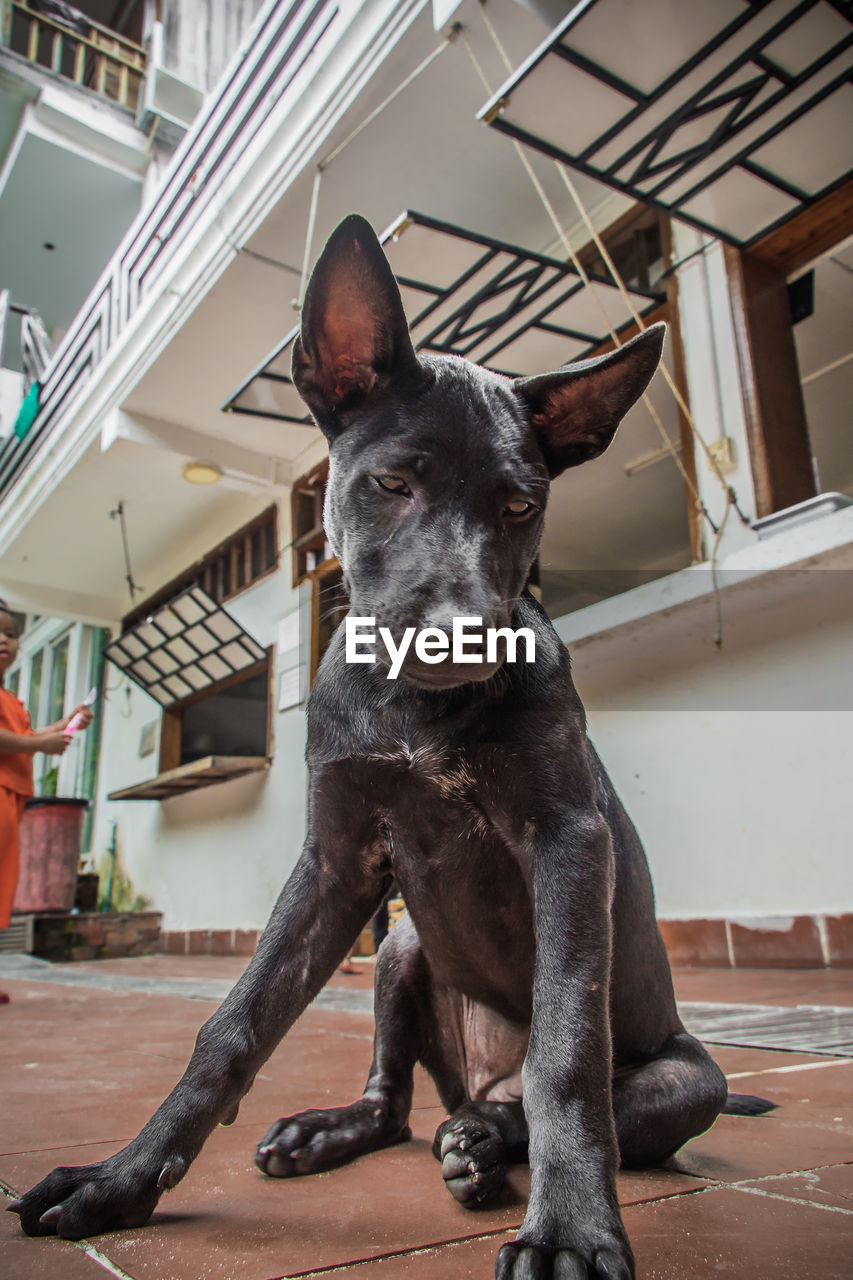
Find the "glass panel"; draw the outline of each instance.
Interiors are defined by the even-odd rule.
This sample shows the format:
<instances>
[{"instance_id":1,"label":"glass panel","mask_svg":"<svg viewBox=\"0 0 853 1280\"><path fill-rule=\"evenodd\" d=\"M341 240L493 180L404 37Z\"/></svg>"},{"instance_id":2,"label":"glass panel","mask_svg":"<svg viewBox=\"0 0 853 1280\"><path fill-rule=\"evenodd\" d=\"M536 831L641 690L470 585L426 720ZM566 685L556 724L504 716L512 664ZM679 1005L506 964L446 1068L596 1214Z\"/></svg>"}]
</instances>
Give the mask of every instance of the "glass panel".
<instances>
[{"instance_id":1,"label":"glass panel","mask_svg":"<svg viewBox=\"0 0 853 1280\"><path fill-rule=\"evenodd\" d=\"M158 629L153 623L146 623L138 627L136 633L145 646L150 649L155 647L162 643L167 638L165 634Z\"/></svg>"},{"instance_id":2,"label":"glass panel","mask_svg":"<svg viewBox=\"0 0 853 1280\"><path fill-rule=\"evenodd\" d=\"M52 657L49 696L47 712L47 723L51 724L63 718L64 710L68 663L69 638L67 634L64 638L52 647Z\"/></svg>"},{"instance_id":3,"label":"glass panel","mask_svg":"<svg viewBox=\"0 0 853 1280\"><path fill-rule=\"evenodd\" d=\"M44 660L44 648L33 655L30 668L30 680L27 706L33 726L36 727L39 717L39 707L41 691Z\"/></svg>"},{"instance_id":4,"label":"glass panel","mask_svg":"<svg viewBox=\"0 0 853 1280\"><path fill-rule=\"evenodd\" d=\"M192 597L206 613L212 612L215 607L214 603L208 598L201 587L195 587L192 592Z\"/></svg>"},{"instance_id":5,"label":"glass panel","mask_svg":"<svg viewBox=\"0 0 853 1280\"><path fill-rule=\"evenodd\" d=\"M231 618L222 613L207 618L206 627L215 634L220 641L225 642L232 639L240 633L240 628Z\"/></svg>"},{"instance_id":6,"label":"glass panel","mask_svg":"<svg viewBox=\"0 0 853 1280\"><path fill-rule=\"evenodd\" d=\"M186 596L174 602L172 609L184 623L191 624L200 620L205 615L205 610L201 608L191 596Z\"/></svg>"},{"instance_id":7,"label":"glass panel","mask_svg":"<svg viewBox=\"0 0 853 1280\"><path fill-rule=\"evenodd\" d=\"M192 687L185 682L178 676L173 675L168 677L162 682L176 698L182 698L190 695L193 691Z\"/></svg>"},{"instance_id":8,"label":"glass panel","mask_svg":"<svg viewBox=\"0 0 853 1280\"><path fill-rule=\"evenodd\" d=\"M12 695L17 697L19 685L20 670L18 669L8 675L7 686L8 690Z\"/></svg>"},{"instance_id":9,"label":"glass panel","mask_svg":"<svg viewBox=\"0 0 853 1280\"><path fill-rule=\"evenodd\" d=\"M155 616L154 621L160 630L164 632L170 636L174 636L181 628L181 622L171 609L165 607Z\"/></svg>"},{"instance_id":10,"label":"glass panel","mask_svg":"<svg viewBox=\"0 0 853 1280\"><path fill-rule=\"evenodd\" d=\"M227 662L231 664L234 669L239 670L252 663L253 659L251 656L239 641L234 641L223 648L221 652L222 658Z\"/></svg>"},{"instance_id":11,"label":"glass panel","mask_svg":"<svg viewBox=\"0 0 853 1280\"><path fill-rule=\"evenodd\" d=\"M215 680L221 680L233 674L233 670L215 654L211 654L200 661L199 665Z\"/></svg>"},{"instance_id":12,"label":"glass panel","mask_svg":"<svg viewBox=\"0 0 853 1280\"><path fill-rule=\"evenodd\" d=\"M210 755L233 756L265 756L267 751L268 677L266 672L203 698L183 710L181 718L181 765Z\"/></svg>"},{"instance_id":13,"label":"glass panel","mask_svg":"<svg viewBox=\"0 0 853 1280\"><path fill-rule=\"evenodd\" d=\"M161 649L154 651L151 655L151 661L159 670L165 674L170 674L177 670L179 664L168 653Z\"/></svg>"},{"instance_id":14,"label":"glass panel","mask_svg":"<svg viewBox=\"0 0 853 1280\"><path fill-rule=\"evenodd\" d=\"M198 690L207 686L211 683L210 677L205 674L200 668L194 664L185 668L181 673L183 678L193 685L194 688Z\"/></svg>"},{"instance_id":15,"label":"glass panel","mask_svg":"<svg viewBox=\"0 0 853 1280\"><path fill-rule=\"evenodd\" d=\"M147 651L145 647L140 641L135 634L130 633L121 638L122 648L126 650L133 658L139 658L145 655Z\"/></svg>"},{"instance_id":16,"label":"glass panel","mask_svg":"<svg viewBox=\"0 0 853 1280\"><path fill-rule=\"evenodd\" d=\"M186 640L193 648L197 653L206 654L217 647L217 643L216 639L207 628L206 626L198 625L186 632Z\"/></svg>"},{"instance_id":17,"label":"glass panel","mask_svg":"<svg viewBox=\"0 0 853 1280\"><path fill-rule=\"evenodd\" d=\"M146 660L141 660L133 664L129 672L139 681L147 685L159 681L162 673L155 668L151 663Z\"/></svg>"},{"instance_id":18,"label":"glass panel","mask_svg":"<svg viewBox=\"0 0 853 1280\"><path fill-rule=\"evenodd\" d=\"M177 637L168 643L167 647L169 651L181 665L183 665L194 660L197 655L195 650L181 637Z\"/></svg>"}]
</instances>

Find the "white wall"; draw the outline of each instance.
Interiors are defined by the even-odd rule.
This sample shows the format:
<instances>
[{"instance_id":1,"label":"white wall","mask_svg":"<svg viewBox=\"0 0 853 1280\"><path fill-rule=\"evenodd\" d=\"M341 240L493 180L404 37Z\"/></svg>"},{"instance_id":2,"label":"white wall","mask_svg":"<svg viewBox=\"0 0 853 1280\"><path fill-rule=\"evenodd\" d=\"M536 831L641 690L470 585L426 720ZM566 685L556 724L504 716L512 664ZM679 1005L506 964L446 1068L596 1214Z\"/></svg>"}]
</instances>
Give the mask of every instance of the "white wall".
<instances>
[{"instance_id":1,"label":"white wall","mask_svg":"<svg viewBox=\"0 0 853 1280\"><path fill-rule=\"evenodd\" d=\"M200 3L196 0L165 0L162 10L166 42L166 64L169 70L202 90L210 90L243 41L250 25L260 7L262 0L217 0L216 4Z\"/></svg>"},{"instance_id":2,"label":"white wall","mask_svg":"<svg viewBox=\"0 0 853 1280\"><path fill-rule=\"evenodd\" d=\"M112 821L117 823L118 872L135 891L164 913L163 929L224 928L258 928L265 924L276 895L300 852L305 830L307 771L304 764L305 704L281 712L273 710L273 759L269 770L208 787L164 801L107 801L107 793L149 779L157 774L158 750L140 759L140 733L147 724L160 719L160 708L149 696L122 678L115 667L109 666L99 785L100 802L92 846L99 871L105 876ZM299 594L292 589L290 555L285 552L280 569L224 605L227 610L265 647L275 642L277 621L297 606ZM280 673L298 661L298 650L274 656L277 691ZM279 543L287 543L287 503L280 504Z\"/></svg>"},{"instance_id":3,"label":"white wall","mask_svg":"<svg viewBox=\"0 0 853 1280\"><path fill-rule=\"evenodd\" d=\"M724 641L719 653L712 643L716 622L712 599L633 622L629 628L571 644L576 682L588 709L590 733L645 843L655 883L659 917L673 919L833 913L853 910L853 829L851 801L851 744L853 733L853 571L811 568L773 574L723 591Z\"/></svg>"}]
</instances>

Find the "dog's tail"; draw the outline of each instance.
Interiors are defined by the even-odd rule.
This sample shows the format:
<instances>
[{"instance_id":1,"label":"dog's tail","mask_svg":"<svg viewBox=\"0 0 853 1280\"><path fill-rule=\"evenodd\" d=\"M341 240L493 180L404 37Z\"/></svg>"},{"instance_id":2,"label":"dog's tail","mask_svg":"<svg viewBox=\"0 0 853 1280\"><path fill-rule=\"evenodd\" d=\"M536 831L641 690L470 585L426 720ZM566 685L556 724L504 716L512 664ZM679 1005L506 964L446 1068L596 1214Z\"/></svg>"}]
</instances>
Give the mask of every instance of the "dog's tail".
<instances>
[{"instance_id":1,"label":"dog's tail","mask_svg":"<svg viewBox=\"0 0 853 1280\"><path fill-rule=\"evenodd\" d=\"M755 1116L764 1114L775 1109L778 1104L766 1099L757 1096L730 1092L726 1103L721 1114L747 1116Z\"/></svg>"}]
</instances>

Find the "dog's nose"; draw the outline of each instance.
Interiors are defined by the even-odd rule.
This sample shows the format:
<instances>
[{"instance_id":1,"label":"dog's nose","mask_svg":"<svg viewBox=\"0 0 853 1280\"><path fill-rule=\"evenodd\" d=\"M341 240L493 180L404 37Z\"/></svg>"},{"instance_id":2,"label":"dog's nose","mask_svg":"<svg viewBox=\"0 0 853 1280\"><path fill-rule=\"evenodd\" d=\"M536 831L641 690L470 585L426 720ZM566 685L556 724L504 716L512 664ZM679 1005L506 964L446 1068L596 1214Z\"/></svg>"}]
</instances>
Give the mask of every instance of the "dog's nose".
<instances>
[{"instance_id":1,"label":"dog's nose","mask_svg":"<svg viewBox=\"0 0 853 1280\"><path fill-rule=\"evenodd\" d=\"M435 611L430 611L429 618L421 625L439 630L452 642L455 629L462 627L465 633L466 651L472 654L484 654L486 647L486 632L509 625L509 614L507 609L482 604L478 605L469 601ZM460 619L479 621L466 621L463 627Z\"/></svg>"}]
</instances>

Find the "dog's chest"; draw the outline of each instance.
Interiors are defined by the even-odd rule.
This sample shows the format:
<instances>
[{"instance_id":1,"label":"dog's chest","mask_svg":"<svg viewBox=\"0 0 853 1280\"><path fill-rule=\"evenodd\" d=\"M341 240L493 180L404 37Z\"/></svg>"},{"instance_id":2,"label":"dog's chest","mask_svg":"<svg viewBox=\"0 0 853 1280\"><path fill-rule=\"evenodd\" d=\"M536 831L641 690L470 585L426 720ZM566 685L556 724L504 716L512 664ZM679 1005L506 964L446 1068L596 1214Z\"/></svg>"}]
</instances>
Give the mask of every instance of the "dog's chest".
<instances>
[{"instance_id":1,"label":"dog's chest","mask_svg":"<svg viewBox=\"0 0 853 1280\"><path fill-rule=\"evenodd\" d=\"M420 784L434 794L436 798L459 801L473 801L479 789L476 766L469 753L460 748L448 745L439 735L428 732L415 732L402 728L380 741L373 744L366 758L367 762L377 768L376 772L391 775L398 785L405 779L411 784Z\"/></svg>"}]
</instances>

